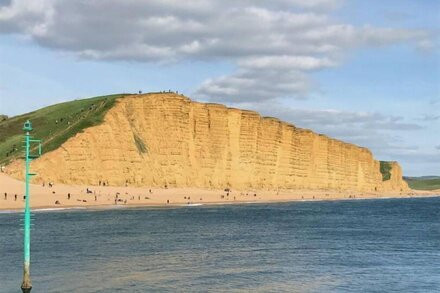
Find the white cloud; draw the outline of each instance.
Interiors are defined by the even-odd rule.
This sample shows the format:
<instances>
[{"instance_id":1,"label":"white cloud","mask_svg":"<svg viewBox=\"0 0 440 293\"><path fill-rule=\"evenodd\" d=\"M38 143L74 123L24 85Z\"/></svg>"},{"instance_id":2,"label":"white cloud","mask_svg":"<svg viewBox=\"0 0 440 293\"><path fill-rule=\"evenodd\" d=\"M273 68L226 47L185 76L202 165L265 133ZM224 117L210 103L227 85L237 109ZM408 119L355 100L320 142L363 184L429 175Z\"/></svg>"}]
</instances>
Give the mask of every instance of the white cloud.
<instances>
[{"instance_id":1,"label":"white cloud","mask_svg":"<svg viewBox=\"0 0 440 293\"><path fill-rule=\"evenodd\" d=\"M211 99L226 101L250 100L259 101L281 97L303 97L314 86L307 72L337 66L346 52L355 48L377 46L410 42L416 47L430 47L429 33L421 30L386 28L368 26L358 27L333 20L329 12L341 5L342 0L276 0L272 1L254 0L233 1L229 0L197 0L186 2L175 0L110 0L80 1L58 0L14 0L8 5L0 6L0 33L18 33L26 36L43 46L73 53L83 58L110 60L124 60L146 62L177 62L183 60L223 60L237 64L237 70L229 75L206 80L196 92L200 96L212 95Z\"/></svg>"},{"instance_id":2,"label":"white cloud","mask_svg":"<svg viewBox=\"0 0 440 293\"><path fill-rule=\"evenodd\" d=\"M306 92L311 88L311 80L305 75L299 72L289 70L285 71L273 70L269 69L263 70L254 70L242 69L234 74L218 78L205 81L196 92L196 96L215 101L241 103L250 101L257 102L262 102L274 99L280 97L291 97L293 93L298 98L304 97Z\"/></svg>"},{"instance_id":3,"label":"white cloud","mask_svg":"<svg viewBox=\"0 0 440 293\"><path fill-rule=\"evenodd\" d=\"M319 58L308 56L295 56L281 55L279 56L266 56L250 57L246 57L242 59L238 62L238 65L243 68L263 70L283 69L286 70L295 70L304 71L321 69L327 67L336 66L336 62L328 58Z\"/></svg>"},{"instance_id":4,"label":"white cloud","mask_svg":"<svg viewBox=\"0 0 440 293\"><path fill-rule=\"evenodd\" d=\"M419 119L419 120L427 122L432 122L440 120L440 114L426 114L422 115Z\"/></svg>"},{"instance_id":5,"label":"white cloud","mask_svg":"<svg viewBox=\"0 0 440 293\"><path fill-rule=\"evenodd\" d=\"M323 133L339 136L344 135L348 137L352 137L363 136L364 131L386 131L390 130L397 131L413 131L422 129L422 125L405 121L403 117L397 116L391 116L373 112L363 112L345 111L330 109L321 110L299 109L266 102L259 104L248 104L249 107L266 115L274 115L279 118L293 123L300 127L315 129ZM335 131L340 131L342 128L342 132L335 133Z\"/></svg>"}]
</instances>

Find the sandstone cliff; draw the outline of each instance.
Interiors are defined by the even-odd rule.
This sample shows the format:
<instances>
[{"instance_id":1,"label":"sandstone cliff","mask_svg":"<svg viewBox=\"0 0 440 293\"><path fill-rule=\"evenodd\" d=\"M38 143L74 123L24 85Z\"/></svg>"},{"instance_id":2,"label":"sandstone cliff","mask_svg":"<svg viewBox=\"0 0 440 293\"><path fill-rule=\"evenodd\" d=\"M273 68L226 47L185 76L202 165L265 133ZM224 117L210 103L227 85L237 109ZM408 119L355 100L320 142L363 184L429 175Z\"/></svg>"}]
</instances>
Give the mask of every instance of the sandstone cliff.
<instances>
[{"instance_id":1,"label":"sandstone cliff","mask_svg":"<svg viewBox=\"0 0 440 293\"><path fill-rule=\"evenodd\" d=\"M263 118L257 112L228 108L222 105L199 103L175 94L148 94L123 97L107 114L103 124L90 128L70 139L58 149L33 162L33 169L38 173L41 180L72 184L97 184L100 180L115 185L222 188L229 187L240 189L252 188L261 189L318 189L372 191L397 191L409 189L402 179L402 171L397 163L392 163L391 179L383 182L379 164L368 149L332 139L272 118ZM20 177L21 168L10 166L9 171Z\"/></svg>"}]
</instances>

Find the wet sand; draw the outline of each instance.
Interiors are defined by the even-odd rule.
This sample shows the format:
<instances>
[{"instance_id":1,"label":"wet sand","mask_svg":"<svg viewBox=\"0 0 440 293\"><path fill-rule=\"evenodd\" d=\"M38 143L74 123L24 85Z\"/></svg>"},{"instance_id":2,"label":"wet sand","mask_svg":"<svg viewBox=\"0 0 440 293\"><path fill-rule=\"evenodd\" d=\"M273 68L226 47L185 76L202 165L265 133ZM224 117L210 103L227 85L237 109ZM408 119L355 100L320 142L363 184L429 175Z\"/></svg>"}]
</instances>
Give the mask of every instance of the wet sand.
<instances>
[{"instance_id":1,"label":"wet sand","mask_svg":"<svg viewBox=\"0 0 440 293\"><path fill-rule=\"evenodd\" d=\"M92 186L71 186L59 184L55 184L50 188L48 184L40 185L31 184L31 205L33 209L70 208L105 208L147 206L174 206L208 204L230 204L276 202L311 200L337 200L398 197L418 197L439 195L440 191L429 192L413 191L406 193L364 193L345 191L307 190L234 190L230 191L192 188L173 188L163 189L151 188ZM24 183L0 172L0 210L21 210L24 206ZM70 199L67 198L70 193Z\"/></svg>"}]
</instances>

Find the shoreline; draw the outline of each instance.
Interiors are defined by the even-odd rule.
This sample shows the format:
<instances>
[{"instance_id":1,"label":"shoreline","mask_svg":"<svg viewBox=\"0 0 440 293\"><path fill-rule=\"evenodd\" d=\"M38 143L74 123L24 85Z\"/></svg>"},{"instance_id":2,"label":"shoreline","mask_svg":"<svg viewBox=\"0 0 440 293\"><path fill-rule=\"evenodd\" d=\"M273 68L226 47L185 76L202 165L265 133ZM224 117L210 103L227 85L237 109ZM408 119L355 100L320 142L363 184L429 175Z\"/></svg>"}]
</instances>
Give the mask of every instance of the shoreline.
<instances>
[{"instance_id":1,"label":"shoreline","mask_svg":"<svg viewBox=\"0 0 440 293\"><path fill-rule=\"evenodd\" d=\"M384 192L385 193L370 192L319 190L220 190L193 188L177 188L161 189L130 187L96 186L75 186L56 184L52 186L31 184L31 206L33 211L55 210L60 211L64 210L85 209L96 210L145 207L156 208L166 208L227 205L234 204L264 204L294 202L301 202L368 199L403 198L435 197L440 195L440 190L432 191ZM23 210L24 204L23 194L24 190L24 183L0 172L0 211L19 212Z\"/></svg>"},{"instance_id":2,"label":"shoreline","mask_svg":"<svg viewBox=\"0 0 440 293\"><path fill-rule=\"evenodd\" d=\"M202 207L212 207L238 205L261 205L276 204L297 203L301 203L345 201L383 200L392 199L414 199L435 198L440 197L440 194L420 194L422 195L402 196L367 197L353 198L323 199L302 199L280 200L256 201L242 201L226 202L226 201L198 203L194 204L153 204L149 203L143 204L105 205L101 204L99 205L77 206L65 206L61 207L53 205L49 206L43 206L32 208L32 212L41 212L84 211L98 211L121 210L138 209L142 208L149 209L168 209ZM24 209L4 209L0 206L0 214L9 214L22 213Z\"/></svg>"}]
</instances>

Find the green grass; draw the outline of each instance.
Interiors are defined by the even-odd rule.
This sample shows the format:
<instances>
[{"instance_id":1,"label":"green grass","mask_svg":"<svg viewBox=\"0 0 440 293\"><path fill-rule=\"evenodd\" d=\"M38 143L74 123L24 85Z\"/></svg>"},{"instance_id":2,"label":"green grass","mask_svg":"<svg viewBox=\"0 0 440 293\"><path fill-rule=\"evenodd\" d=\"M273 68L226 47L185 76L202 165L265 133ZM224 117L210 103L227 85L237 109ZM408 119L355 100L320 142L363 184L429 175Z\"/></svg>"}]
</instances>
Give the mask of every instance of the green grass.
<instances>
[{"instance_id":1,"label":"green grass","mask_svg":"<svg viewBox=\"0 0 440 293\"><path fill-rule=\"evenodd\" d=\"M407 182L410 187L411 188L417 190L433 190L440 189L440 177L431 176L429 177L406 177L404 178Z\"/></svg>"},{"instance_id":2,"label":"green grass","mask_svg":"<svg viewBox=\"0 0 440 293\"><path fill-rule=\"evenodd\" d=\"M392 165L390 162L384 161L380 161L380 171L382 175L382 180L385 181L389 180L391 179L391 175Z\"/></svg>"},{"instance_id":3,"label":"green grass","mask_svg":"<svg viewBox=\"0 0 440 293\"><path fill-rule=\"evenodd\" d=\"M22 150L23 138L24 133L22 129L25 121L31 120L34 131L30 134L35 138L43 140L43 153L49 152L58 148L70 138L81 132L86 128L100 124L108 110L114 106L116 99L125 95L123 94L117 94L67 102L51 106L26 114L10 118L0 122L0 164L3 165L15 159L23 156Z\"/></svg>"}]
</instances>

